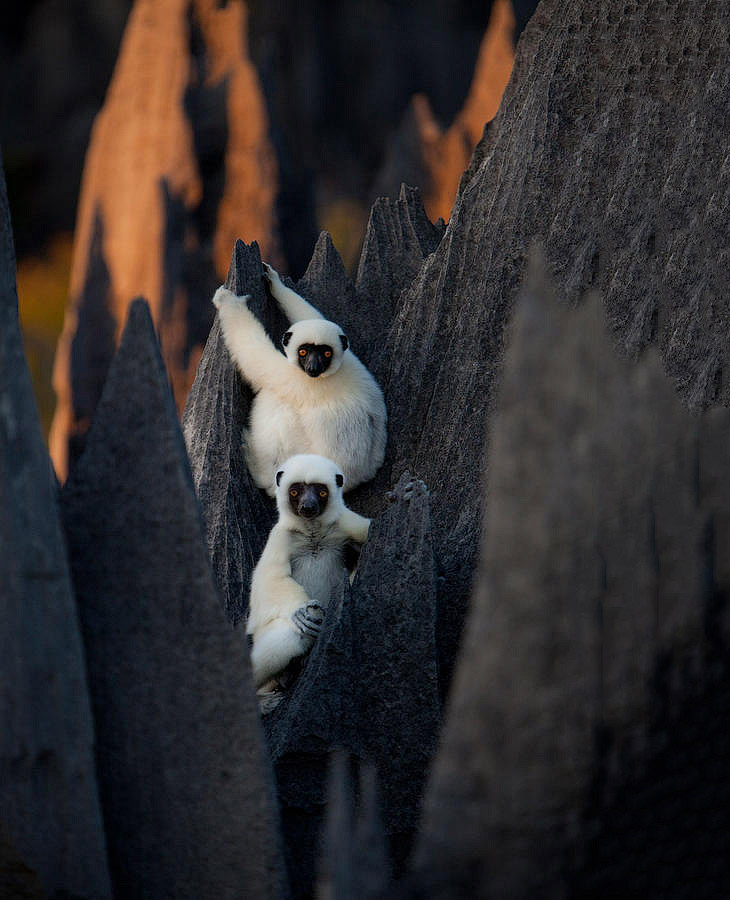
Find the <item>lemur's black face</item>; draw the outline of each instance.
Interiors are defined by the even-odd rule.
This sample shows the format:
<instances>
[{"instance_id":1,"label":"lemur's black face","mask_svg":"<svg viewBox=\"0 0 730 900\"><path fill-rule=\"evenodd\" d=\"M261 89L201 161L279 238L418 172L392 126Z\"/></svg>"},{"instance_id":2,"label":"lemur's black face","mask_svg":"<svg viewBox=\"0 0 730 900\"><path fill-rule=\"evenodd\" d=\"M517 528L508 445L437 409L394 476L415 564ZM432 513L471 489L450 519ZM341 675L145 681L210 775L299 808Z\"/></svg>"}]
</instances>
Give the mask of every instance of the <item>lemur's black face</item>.
<instances>
[{"instance_id":1,"label":"lemur's black face","mask_svg":"<svg viewBox=\"0 0 730 900\"><path fill-rule=\"evenodd\" d=\"M296 482L291 484L288 491L289 501L294 514L308 519L317 517L323 513L326 508L329 497L329 490L326 484L320 483L312 483Z\"/></svg>"},{"instance_id":2,"label":"lemur's black face","mask_svg":"<svg viewBox=\"0 0 730 900\"><path fill-rule=\"evenodd\" d=\"M306 343L299 346L297 352L299 365L308 376L315 378L325 372L329 367L333 357L333 351L331 346L324 344L323 345Z\"/></svg>"}]
</instances>

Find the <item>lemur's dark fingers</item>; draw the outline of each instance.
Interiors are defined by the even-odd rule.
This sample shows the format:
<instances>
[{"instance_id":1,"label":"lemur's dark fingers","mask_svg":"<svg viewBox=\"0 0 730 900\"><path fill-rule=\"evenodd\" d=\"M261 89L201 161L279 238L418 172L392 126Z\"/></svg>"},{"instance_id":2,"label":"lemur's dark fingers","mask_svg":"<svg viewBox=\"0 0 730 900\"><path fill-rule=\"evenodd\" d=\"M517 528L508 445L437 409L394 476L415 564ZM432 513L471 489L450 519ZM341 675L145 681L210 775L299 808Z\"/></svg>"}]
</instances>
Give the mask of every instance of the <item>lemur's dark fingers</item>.
<instances>
[{"instance_id":1,"label":"lemur's dark fingers","mask_svg":"<svg viewBox=\"0 0 730 900\"><path fill-rule=\"evenodd\" d=\"M419 479L413 479L405 484L402 490L391 489L385 493L386 499L390 502L395 502L400 499L406 501L410 501L413 497L420 496L430 496L430 493L425 483Z\"/></svg>"},{"instance_id":2,"label":"lemur's dark fingers","mask_svg":"<svg viewBox=\"0 0 730 900\"><path fill-rule=\"evenodd\" d=\"M297 609L291 617L293 622L302 634L316 638L321 631L323 619L321 616L317 617L310 615L308 611L314 606L321 611L321 609L318 605L314 604Z\"/></svg>"},{"instance_id":3,"label":"lemur's dark fingers","mask_svg":"<svg viewBox=\"0 0 730 900\"><path fill-rule=\"evenodd\" d=\"M412 499L415 496L420 496L422 495L429 496L429 491L425 483L419 479L414 479L406 484L403 490L403 499L408 500Z\"/></svg>"}]
</instances>

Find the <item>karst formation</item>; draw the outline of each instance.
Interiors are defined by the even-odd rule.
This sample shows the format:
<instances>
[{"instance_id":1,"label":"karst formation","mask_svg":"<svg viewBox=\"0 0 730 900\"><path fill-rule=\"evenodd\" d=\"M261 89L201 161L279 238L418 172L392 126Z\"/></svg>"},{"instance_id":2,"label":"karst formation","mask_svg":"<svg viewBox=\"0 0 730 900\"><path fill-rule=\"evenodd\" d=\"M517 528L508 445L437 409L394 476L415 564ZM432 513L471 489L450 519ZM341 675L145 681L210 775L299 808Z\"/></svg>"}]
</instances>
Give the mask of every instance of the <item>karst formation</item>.
<instances>
[{"instance_id":1,"label":"karst formation","mask_svg":"<svg viewBox=\"0 0 730 900\"><path fill-rule=\"evenodd\" d=\"M353 582L346 579L296 680L274 707L258 707L243 628L250 576L275 516L273 506L246 471L240 440L252 394L237 374L214 319L180 422L149 304L130 294L123 323L109 321L110 272L101 253L85 277L78 322L87 333L86 352L108 356L83 451L63 487L55 477L36 420L18 327L14 255L6 195L0 191L0 569L3 573L0 672L0 893L37 897L484 898L718 898L730 879L730 620L730 419L727 382L730 179L730 9L723 1L542 0L519 41L511 80L463 175L448 224L430 221L414 186L374 202L354 280L325 232L296 288L345 329L355 350L383 386L390 417L387 460L374 480L346 496L349 507L374 518ZM229 239L226 285L245 295L275 341L284 325L261 276L267 235ZM99 206L90 212L90 247L121 224Z\"/></svg>"}]
</instances>

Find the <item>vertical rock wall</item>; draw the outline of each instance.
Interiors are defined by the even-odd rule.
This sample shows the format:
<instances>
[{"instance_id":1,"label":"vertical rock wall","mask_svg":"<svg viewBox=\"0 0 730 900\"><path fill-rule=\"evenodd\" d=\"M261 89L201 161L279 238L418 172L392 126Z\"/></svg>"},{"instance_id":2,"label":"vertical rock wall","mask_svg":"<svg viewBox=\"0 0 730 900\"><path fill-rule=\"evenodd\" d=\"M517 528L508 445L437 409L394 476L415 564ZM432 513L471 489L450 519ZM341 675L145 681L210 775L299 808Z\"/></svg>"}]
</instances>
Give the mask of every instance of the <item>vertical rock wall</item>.
<instances>
[{"instance_id":1,"label":"vertical rock wall","mask_svg":"<svg viewBox=\"0 0 730 900\"><path fill-rule=\"evenodd\" d=\"M234 897L281 897L284 891L279 864L279 845L269 762L265 757L244 635L231 629L224 616L204 546L201 519L171 393L146 303L134 302L95 417L84 454L62 493L63 516L88 661L89 682L97 730L97 763L115 893L121 896Z\"/></svg>"},{"instance_id":2,"label":"vertical rock wall","mask_svg":"<svg viewBox=\"0 0 730 900\"><path fill-rule=\"evenodd\" d=\"M0 167L0 822L3 833L2 882L7 891L19 889L18 879L7 881L11 869L31 890L33 885L51 895L64 892L86 898L111 898L111 894L93 751L95 738L88 695L84 656L57 505L57 487L42 439L20 337L15 280L15 261L4 177Z\"/></svg>"}]
</instances>

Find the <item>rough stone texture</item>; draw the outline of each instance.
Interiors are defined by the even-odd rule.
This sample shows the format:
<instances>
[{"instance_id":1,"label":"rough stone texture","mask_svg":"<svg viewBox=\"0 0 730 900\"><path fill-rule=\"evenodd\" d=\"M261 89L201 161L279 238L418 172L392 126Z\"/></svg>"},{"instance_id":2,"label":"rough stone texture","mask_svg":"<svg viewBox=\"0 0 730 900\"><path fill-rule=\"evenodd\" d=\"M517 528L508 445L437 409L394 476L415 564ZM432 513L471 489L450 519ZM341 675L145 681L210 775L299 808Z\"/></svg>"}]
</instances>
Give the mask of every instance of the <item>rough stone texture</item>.
<instances>
[{"instance_id":1,"label":"rough stone texture","mask_svg":"<svg viewBox=\"0 0 730 900\"><path fill-rule=\"evenodd\" d=\"M46 894L37 875L26 864L19 855L17 850L8 836L7 831L0 822L0 895L15 900L45 900Z\"/></svg>"},{"instance_id":2,"label":"rough stone texture","mask_svg":"<svg viewBox=\"0 0 730 900\"><path fill-rule=\"evenodd\" d=\"M82 644L57 509L56 488L38 422L19 331L13 244L4 178L0 165L0 574L0 821L6 830L0 850L0 886L25 883L29 890L37 878L48 895L64 891L82 898L107 898L111 896L102 821L93 758L94 734L87 688Z\"/></svg>"},{"instance_id":3,"label":"rough stone texture","mask_svg":"<svg viewBox=\"0 0 730 900\"><path fill-rule=\"evenodd\" d=\"M235 364L231 361L216 318L205 348L183 415L182 424L195 487L202 508L208 549L216 582L229 618L235 625L247 611L251 573L262 551L275 518L275 508L254 483L247 469L242 448L242 431L247 421L252 395L250 388L241 379ZM239 295L252 294L250 306L270 329L280 331L281 325L275 305L266 295L258 244L248 246L239 240L235 246L225 286Z\"/></svg>"},{"instance_id":4,"label":"rough stone texture","mask_svg":"<svg viewBox=\"0 0 730 900\"><path fill-rule=\"evenodd\" d=\"M389 870L386 842L382 827L376 770L372 764L358 765L358 760L341 751L332 756L328 790L328 805L325 840L322 851L317 889L318 900L348 900L355 897L359 900L374 900L382 897L389 884Z\"/></svg>"},{"instance_id":5,"label":"rough stone texture","mask_svg":"<svg viewBox=\"0 0 730 900\"><path fill-rule=\"evenodd\" d=\"M94 233L101 221L102 237L100 253L109 271L109 305L120 328L131 299L141 294L149 299L179 409L183 407L213 316L208 300L225 271L231 246L239 235L262 242L269 256L280 262L274 207L278 184L276 157L268 136L268 119L257 77L246 48L247 9L242 0L232 0L222 6L211 0L137 0L130 14L114 75L102 111L97 115L86 160L78 214L70 289L71 299L55 365L54 384L59 400L51 436L51 454L62 479L69 471L68 432L84 430L75 400L95 372L72 367L71 346L76 330L76 314L92 270Z\"/></svg>"},{"instance_id":6,"label":"rough stone texture","mask_svg":"<svg viewBox=\"0 0 730 900\"><path fill-rule=\"evenodd\" d=\"M396 317L402 315L400 295L411 283L422 267L424 259L434 252L444 232L443 221L433 225L425 214L418 189L402 185L397 202L383 197L375 202L371 211L356 279L356 290L362 298L362 334L358 335L358 341L371 340L372 350L368 362L379 379L389 365L388 357L382 358L382 345L383 335Z\"/></svg>"},{"instance_id":7,"label":"rough stone texture","mask_svg":"<svg viewBox=\"0 0 730 900\"><path fill-rule=\"evenodd\" d=\"M498 114L486 131L463 178L447 231L404 294L376 367L388 404L391 440L382 479L394 479L406 468L419 472L431 489L436 551L453 620L453 644L467 599L480 528L485 436L501 371L505 332L531 242L542 235L547 263L560 294L575 302L588 287L597 287L604 301L614 342L633 354L652 341L659 346L664 364L687 404L727 400L720 365L727 353L724 289L728 252L726 229L729 169L724 141L730 109L730 48L724 38L730 26L730 10L725 3L591 3L586 0L547 0L539 5L518 46L516 64Z\"/></svg>"},{"instance_id":8,"label":"rough stone texture","mask_svg":"<svg viewBox=\"0 0 730 900\"><path fill-rule=\"evenodd\" d=\"M397 501L373 523L353 586L345 585L341 602L330 605L322 632L304 665L301 675L286 697L264 720L276 773L290 880L295 897L309 897L318 859L327 792L327 767L330 751L338 747L374 764L380 788L383 827L388 840L388 852L396 871L400 871L414 835L420 808L421 792L440 723L436 637L436 579L432 548L428 496L419 492L409 501L402 498L407 473L396 490Z\"/></svg>"},{"instance_id":9,"label":"rough stone texture","mask_svg":"<svg viewBox=\"0 0 730 900\"><path fill-rule=\"evenodd\" d=\"M701 660L705 619L726 579L713 582L707 547L707 520L726 498L713 494L714 483L730 479L730 463L720 459L719 446L730 447L730 417L725 410L708 424L684 410L652 350L635 365L618 358L610 344L596 295L574 310L553 300L536 271L515 315L491 437L487 519L481 560L441 745L430 783L411 888L429 885L428 897L567 897L572 870L580 867L580 836L618 827L610 802L629 772L634 779L667 739L649 728L659 697L679 708L671 683L657 686L656 675L667 670L674 676ZM631 874L632 855L599 843L609 876L590 867L583 873L585 896L603 896L602 889L623 887L630 896L645 896L637 879L635 894L610 868L618 864ZM668 789L659 778L643 798L660 820ZM581 816L597 785L605 793L588 830ZM707 877L674 867L699 890L672 896L706 896ZM677 791L693 785L686 751L673 783ZM649 867L644 882L660 897L665 875ZM664 848L670 855L682 847L685 828L677 827ZM722 842L705 850L705 859L723 865ZM730 768L718 739L713 748L726 776ZM714 805L703 797L703 811L721 810L720 796Z\"/></svg>"},{"instance_id":10,"label":"rough stone texture","mask_svg":"<svg viewBox=\"0 0 730 900\"><path fill-rule=\"evenodd\" d=\"M462 174L468 165L474 148L481 137L485 124L495 116L514 64L515 15L510 0L497 0L492 6L489 24L482 40L469 92L462 108L448 128L442 129L433 113L427 96L418 93L412 100L410 107L398 131L391 140L388 154L376 181L375 194L394 195L402 182L419 186L423 194L426 213L435 222L439 217L448 220Z\"/></svg>"},{"instance_id":11,"label":"rough stone texture","mask_svg":"<svg viewBox=\"0 0 730 900\"><path fill-rule=\"evenodd\" d=\"M270 767L265 755L244 636L226 622L206 555L201 518L169 386L147 306L141 301L134 303L81 459L63 489L62 508L88 663L90 689L97 728L97 761L115 895L145 897L241 897L279 897L283 892Z\"/></svg>"}]
</instances>

